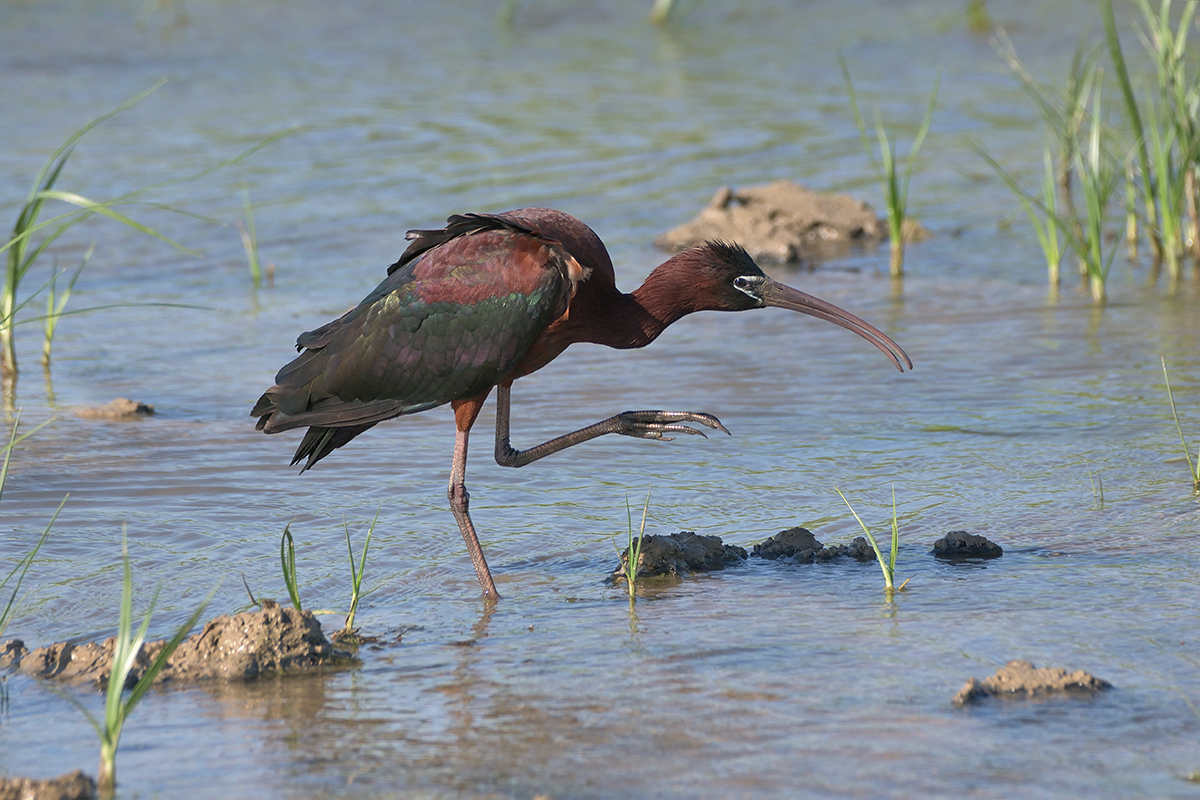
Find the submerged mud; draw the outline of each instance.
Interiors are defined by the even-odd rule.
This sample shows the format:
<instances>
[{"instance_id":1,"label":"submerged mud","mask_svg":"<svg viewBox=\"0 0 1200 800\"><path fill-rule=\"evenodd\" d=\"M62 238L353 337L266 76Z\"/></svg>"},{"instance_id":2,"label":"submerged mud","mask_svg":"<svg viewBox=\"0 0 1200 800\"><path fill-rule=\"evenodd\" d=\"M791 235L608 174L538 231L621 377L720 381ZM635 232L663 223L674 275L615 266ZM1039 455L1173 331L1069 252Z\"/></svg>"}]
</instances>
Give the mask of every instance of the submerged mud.
<instances>
[{"instance_id":1,"label":"submerged mud","mask_svg":"<svg viewBox=\"0 0 1200 800\"><path fill-rule=\"evenodd\" d=\"M972 678L956 693L952 701L956 705L967 705L988 697L1017 698L1031 698L1058 695L1083 695L1090 696L1102 690L1112 688L1111 684L1082 670L1068 671L1059 667L1036 668L1032 662L1015 660L1009 662L994 675L983 680Z\"/></svg>"},{"instance_id":2,"label":"submerged mud","mask_svg":"<svg viewBox=\"0 0 1200 800\"><path fill-rule=\"evenodd\" d=\"M666 536L648 535L643 538L638 561L637 577L669 576L681 576L693 572L704 572L724 569L728 565L739 563L748 557L744 548L724 544L720 537L712 535L699 535L693 532L684 531ZM626 549L621 555L621 563L610 577L611 581L624 580L630 551Z\"/></svg>"},{"instance_id":3,"label":"submerged mud","mask_svg":"<svg viewBox=\"0 0 1200 800\"><path fill-rule=\"evenodd\" d=\"M326 638L312 613L283 607L271 601L263 601L263 607L257 611L217 617L208 622L201 632L183 641L155 679L155 683L184 682L214 679L248 680L258 676L357 663L357 659L336 649ZM12 667L29 676L75 684L93 684L102 688L108 685L116 638L110 638L102 643L58 643L28 651L19 640L10 641L0 648L0 667ZM165 646L166 640L144 643L125 683L128 689L137 683Z\"/></svg>"},{"instance_id":4,"label":"submerged mud","mask_svg":"<svg viewBox=\"0 0 1200 800\"><path fill-rule=\"evenodd\" d=\"M74 409L77 416L88 419L110 420L108 421L140 419L152 416L156 413L153 405L124 398L118 398L106 404L98 405L79 406Z\"/></svg>"},{"instance_id":5,"label":"submerged mud","mask_svg":"<svg viewBox=\"0 0 1200 800\"><path fill-rule=\"evenodd\" d=\"M992 542L983 536L971 534L965 531L960 530L950 532L934 542L932 552L935 557L943 560L954 561L968 559L988 559L997 558L1003 555L1002 547Z\"/></svg>"},{"instance_id":6,"label":"submerged mud","mask_svg":"<svg viewBox=\"0 0 1200 800\"><path fill-rule=\"evenodd\" d=\"M90 800L96 796L96 784L93 778L85 774L80 769L62 776L46 780L36 780L25 778L0 778L0 800Z\"/></svg>"},{"instance_id":7,"label":"submerged mud","mask_svg":"<svg viewBox=\"0 0 1200 800\"><path fill-rule=\"evenodd\" d=\"M827 562L839 557L845 556L858 561L870 561L875 559L874 551L864 537L857 537L848 545L824 546L808 529L801 527L794 527L783 531L753 546L751 555L770 560L789 558L801 563Z\"/></svg>"}]
</instances>

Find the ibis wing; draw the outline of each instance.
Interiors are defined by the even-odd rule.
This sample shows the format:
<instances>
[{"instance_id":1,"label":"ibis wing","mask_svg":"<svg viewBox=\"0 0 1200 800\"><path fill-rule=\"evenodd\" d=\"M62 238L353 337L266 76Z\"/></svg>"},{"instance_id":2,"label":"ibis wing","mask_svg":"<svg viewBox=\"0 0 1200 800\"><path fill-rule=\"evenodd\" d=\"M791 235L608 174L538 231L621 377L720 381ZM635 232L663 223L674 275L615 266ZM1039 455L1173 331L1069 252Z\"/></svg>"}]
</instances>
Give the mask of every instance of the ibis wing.
<instances>
[{"instance_id":1,"label":"ibis wing","mask_svg":"<svg viewBox=\"0 0 1200 800\"><path fill-rule=\"evenodd\" d=\"M251 414L260 417L259 427L268 433L304 426L329 427L361 426L484 393L511 371L542 332L567 310L571 291L568 269L569 256L557 244L511 229L490 229L448 240L398 268L357 306L342 317L297 339L304 352L283 368Z\"/></svg>"}]
</instances>

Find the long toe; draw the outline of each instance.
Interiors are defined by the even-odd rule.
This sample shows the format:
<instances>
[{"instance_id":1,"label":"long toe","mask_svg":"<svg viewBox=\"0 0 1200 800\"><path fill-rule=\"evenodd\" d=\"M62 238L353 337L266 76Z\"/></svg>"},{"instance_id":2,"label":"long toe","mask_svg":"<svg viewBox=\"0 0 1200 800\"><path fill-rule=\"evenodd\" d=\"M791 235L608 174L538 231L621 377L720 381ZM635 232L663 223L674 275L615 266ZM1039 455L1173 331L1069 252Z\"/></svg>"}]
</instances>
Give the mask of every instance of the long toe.
<instances>
[{"instance_id":1,"label":"long toe","mask_svg":"<svg viewBox=\"0 0 1200 800\"><path fill-rule=\"evenodd\" d=\"M664 435L668 433L682 433L707 437L705 433L690 426L690 424L702 425L729 434L728 429L713 415L697 412L654 411L627 411L614 418L620 426L619 432L624 435L668 441L672 438Z\"/></svg>"}]
</instances>

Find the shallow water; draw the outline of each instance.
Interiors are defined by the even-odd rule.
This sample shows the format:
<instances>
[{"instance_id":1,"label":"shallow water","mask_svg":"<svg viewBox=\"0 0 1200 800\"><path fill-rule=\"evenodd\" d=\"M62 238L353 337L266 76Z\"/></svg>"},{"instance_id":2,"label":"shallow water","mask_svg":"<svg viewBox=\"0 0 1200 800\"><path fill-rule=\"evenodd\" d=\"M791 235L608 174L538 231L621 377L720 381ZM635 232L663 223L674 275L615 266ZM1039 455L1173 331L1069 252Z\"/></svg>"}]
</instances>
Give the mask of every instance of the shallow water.
<instances>
[{"instance_id":1,"label":"shallow water","mask_svg":"<svg viewBox=\"0 0 1200 800\"><path fill-rule=\"evenodd\" d=\"M119 753L121 796L685 797L1184 797L1196 792L1183 776L1200 767L1196 642L1197 516L1164 393L1159 356L1168 357L1179 406L1195 432L1199 382L1197 286L1153 286L1144 265L1115 262L1109 307L1095 311L1071 283L1051 302L1035 241L1007 192L965 143L972 136L1017 170L1040 169L1040 121L984 38L966 33L959 3L705 4L675 31L646 24L647 4L521 3L512 26L497 25L493 8L362 2L193 3L0 2L0 208L15 209L48 152L81 124L166 76L167 86L86 136L64 172L62 187L102 197L201 169L293 124L297 130L234 168L151 196L230 223L226 228L146 208L131 209L204 255L191 257L107 223L86 224L61 241L61 266L98 244L70 306L131 302L184 303L204 309L123 308L66 319L56 339L52 387L40 373L36 327L22 329L21 426L55 420L19 447L5 491L0 560L26 553L65 493L71 496L28 580L23 610L7 631L32 645L112 634L118 600L120 536L126 526L141 604L164 582L152 632L165 636L219 580L214 614L245 605L240 575L260 594L282 596L277 536L291 520L304 601L312 608L344 608L349 600L343 522L358 542L381 508L359 623L382 640L357 671L152 693L132 717ZM663 258L647 242L688 217L723 183L747 185L785 177L879 202L844 96L836 52L844 53L865 104L913 126L937 71L944 75L934 126L913 181L911 205L935 237L910 248L903 291L892 289L883 250L774 275L876 322L908 350L917 370L900 376L874 349L842 330L783 312L688 317L645 352L582 346L514 387L514 444L525 447L630 407L715 412L735 435L674 442L598 441L521 470L500 469L490 458L490 405L480 420L468 476L473 512L504 599L488 616L444 497L454 430L447 409L380 426L300 478L287 464L298 437L257 435L247 411L291 352L290 341L361 299L403 248L403 233L461 211L548 204L586 219L608 243L626 290ZM639 504L650 485L652 532L695 530L745 546L798 523L837 543L858 533L833 486L882 531L894 485L902 523L901 570L911 589L886 603L876 564L792 565L760 562L646 591L632 616L621 591L602 584L625 526L625 496ZM0 773L47 777L96 762L95 735L71 704L32 682L10 677L10 707L0 718ZM951 708L954 690L1014 658L1090 670L1118 688L1093 700ZM994 12L1037 75L1062 76L1089 3L1048 2ZM961 527L1001 542L1007 555L983 568L937 564L926 554L934 538ZM275 286L251 291L237 231L243 183L253 199L262 258L277 265ZM155 404L156 418L127 424L82 420L70 408L120 396Z\"/></svg>"}]
</instances>

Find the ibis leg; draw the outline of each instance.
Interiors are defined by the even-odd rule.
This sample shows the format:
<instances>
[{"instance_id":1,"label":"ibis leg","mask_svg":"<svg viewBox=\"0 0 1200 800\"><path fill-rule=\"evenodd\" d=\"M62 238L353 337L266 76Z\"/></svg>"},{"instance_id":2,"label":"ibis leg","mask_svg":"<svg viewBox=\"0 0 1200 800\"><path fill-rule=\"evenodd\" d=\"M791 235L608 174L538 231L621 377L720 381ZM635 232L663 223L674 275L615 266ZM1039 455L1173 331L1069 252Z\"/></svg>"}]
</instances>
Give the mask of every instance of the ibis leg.
<instances>
[{"instance_id":1,"label":"ibis leg","mask_svg":"<svg viewBox=\"0 0 1200 800\"><path fill-rule=\"evenodd\" d=\"M495 584L485 558L474 526L469 514L469 494L465 486L465 473L470 429L486 394L475 403L465 404L462 409L455 403L457 429L452 469L448 489L449 502L463 537L475 569L484 596L493 600L499 597Z\"/></svg>"},{"instance_id":2,"label":"ibis leg","mask_svg":"<svg viewBox=\"0 0 1200 800\"><path fill-rule=\"evenodd\" d=\"M586 427L524 450L517 450L510 445L510 402L511 384L497 386L497 403L495 459L501 466L520 467L572 446L612 433L634 437L670 441L673 437L667 434L706 435L701 431L689 426L693 423L730 434L717 418L708 414L695 412L649 411L627 411Z\"/></svg>"}]
</instances>

